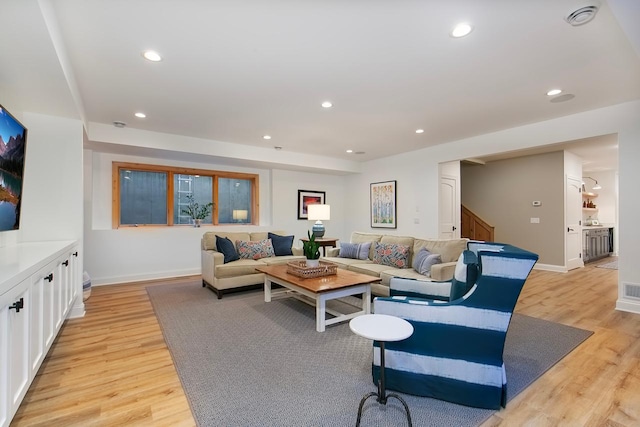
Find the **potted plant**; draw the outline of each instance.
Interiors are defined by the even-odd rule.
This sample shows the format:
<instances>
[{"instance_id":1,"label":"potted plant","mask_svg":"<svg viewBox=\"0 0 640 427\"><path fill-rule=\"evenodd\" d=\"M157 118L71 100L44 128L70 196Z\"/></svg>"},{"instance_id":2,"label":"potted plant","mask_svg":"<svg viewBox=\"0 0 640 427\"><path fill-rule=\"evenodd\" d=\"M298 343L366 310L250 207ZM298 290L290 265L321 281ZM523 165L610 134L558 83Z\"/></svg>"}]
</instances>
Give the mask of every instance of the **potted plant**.
<instances>
[{"instance_id":1,"label":"potted plant","mask_svg":"<svg viewBox=\"0 0 640 427\"><path fill-rule=\"evenodd\" d=\"M212 206L213 208L213 203L209 202L209 203L200 205L199 203L194 200L193 193L186 196L188 203L187 207L181 210L182 213L188 215L193 219L194 223L194 227L200 227L202 220L206 218L211 212Z\"/></svg>"},{"instance_id":2,"label":"potted plant","mask_svg":"<svg viewBox=\"0 0 640 427\"><path fill-rule=\"evenodd\" d=\"M319 252L320 245L315 240L316 236L309 231L308 232L308 240L303 242L303 250L304 254L307 259L306 263L307 267L319 267L320 250Z\"/></svg>"}]
</instances>

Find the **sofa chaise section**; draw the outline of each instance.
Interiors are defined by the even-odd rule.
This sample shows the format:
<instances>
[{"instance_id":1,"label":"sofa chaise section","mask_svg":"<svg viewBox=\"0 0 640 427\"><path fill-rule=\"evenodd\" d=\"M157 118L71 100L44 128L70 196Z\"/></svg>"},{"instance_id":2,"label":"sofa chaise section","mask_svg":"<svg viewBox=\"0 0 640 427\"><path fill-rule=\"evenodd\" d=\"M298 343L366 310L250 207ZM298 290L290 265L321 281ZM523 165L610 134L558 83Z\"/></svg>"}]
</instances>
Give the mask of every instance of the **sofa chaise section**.
<instances>
[{"instance_id":1,"label":"sofa chaise section","mask_svg":"<svg viewBox=\"0 0 640 427\"><path fill-rule=\"evenodd\" d=\"M453 277L457 260L466 247L468 239L425 239L406 236L400 236L358 232L353 232L349 243L372 243L367 259L340 258L340 248L329 249L324 260L335 263L341 268L364 274L380 277L380 283L372 284L372 293L379 296L389 296L389 286L391 278L396 277L417 280L430 283L434 295L448 299L450 288L449 282ZM408 268L396 268L381 264L377 264L373 262L374 247L376 242L383 244L395 244L409 246ZM431 266L430 275L424 275L411 268L414 255L419 252L424 247L432 253L440 255L442 263Z\"/></svg>"}]
</instances>

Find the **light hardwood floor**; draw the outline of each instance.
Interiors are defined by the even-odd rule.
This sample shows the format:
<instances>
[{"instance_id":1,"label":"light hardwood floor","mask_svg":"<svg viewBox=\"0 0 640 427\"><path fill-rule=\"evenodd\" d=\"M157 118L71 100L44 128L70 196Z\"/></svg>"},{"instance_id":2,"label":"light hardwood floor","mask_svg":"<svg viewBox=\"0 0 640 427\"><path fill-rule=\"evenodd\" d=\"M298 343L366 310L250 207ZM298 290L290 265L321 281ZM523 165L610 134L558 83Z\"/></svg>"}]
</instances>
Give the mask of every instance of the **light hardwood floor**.
<instances>
[{"instance_id":1,"label":"light hardwood floor","mask_svg":"<svg viewBox=\"0 0 640 427\"><path fill-rule=\"evenodd\" d=\"M187 402L145 290L146 286L194 281L194 277L93 288L91 298L86 301L86 317L67 321L41 368L11 426L106 426L125 425L186 426L195 425ZM520 313L591 330L596 333L487 421L484 426L640 426L640 315L614 311L617 294L617 271L589 266L565 274L539 271L533 271L525 286L516 309Z\"/></svg>"}]
</instances>

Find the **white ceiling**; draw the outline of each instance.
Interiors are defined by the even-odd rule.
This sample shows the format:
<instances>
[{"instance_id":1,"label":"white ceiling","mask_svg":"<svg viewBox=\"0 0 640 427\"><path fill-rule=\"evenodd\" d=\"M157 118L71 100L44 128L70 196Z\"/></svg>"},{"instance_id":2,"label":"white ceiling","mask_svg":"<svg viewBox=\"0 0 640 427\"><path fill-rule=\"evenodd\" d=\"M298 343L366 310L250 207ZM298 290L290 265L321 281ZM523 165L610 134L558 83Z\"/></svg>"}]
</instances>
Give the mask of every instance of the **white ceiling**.
<instances>
[{"instance_id":1,"label":"white ceiling","mask_svg":"<svg viewBox=\"0 0 640 427\"><path fill-rule=\"evenodd\" d=\"M97 123L127 122L128 127L259 147L282 146L282 150L364 161L512 127L532 123L640 98L640 57L632 44L635 35L623 32L611 9L635 24L640 18L635 0L604 0L594 21L576 28L569 25L562 18L586 1L566 0L513 1L501 0L341 1L281 0L109 0L2 0L3 22L0 31L0 93L7 92L31 111L74 117ZM448 36L453 24L467 20L475 27L470 35L459 40ZM544 93L557 86L576 98L554 104ZM155 49L165 57L161 63L149 63L140 56L144 49ZM319 106L325 99L335 103L330 110ZM133 117L136 111L146 112L146 120ZM366 154L346 154L346 148ZM269 142L262 139L264 133L273 136Z\"/></svg>"}]
</instances>

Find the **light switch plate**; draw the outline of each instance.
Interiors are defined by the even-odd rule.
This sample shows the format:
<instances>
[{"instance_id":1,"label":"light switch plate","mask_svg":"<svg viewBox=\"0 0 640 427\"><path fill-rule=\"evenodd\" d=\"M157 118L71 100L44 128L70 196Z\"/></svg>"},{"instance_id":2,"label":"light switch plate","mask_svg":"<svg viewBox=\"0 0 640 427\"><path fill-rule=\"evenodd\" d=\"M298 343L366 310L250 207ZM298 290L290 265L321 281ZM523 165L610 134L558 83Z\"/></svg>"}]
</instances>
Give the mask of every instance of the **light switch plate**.
<instances>
[{"instance_id":1,"label":"light switch plate","mask_svg":"<svg viewBox=\"0 0 640 427\"><path fill-rule=\"evenodd\" d=\"M536 218L532 217L531 219L530 217L530 223L535 224L541 223L540 222L540 218Z\"/></svg>"}]
</instances>

